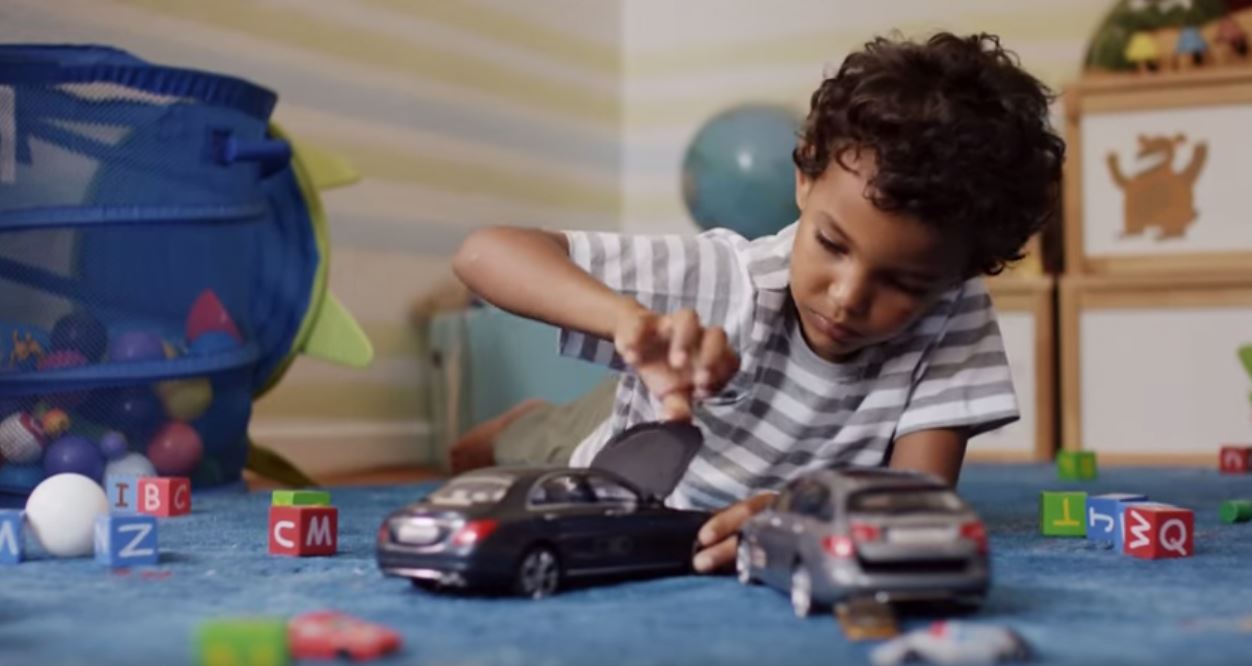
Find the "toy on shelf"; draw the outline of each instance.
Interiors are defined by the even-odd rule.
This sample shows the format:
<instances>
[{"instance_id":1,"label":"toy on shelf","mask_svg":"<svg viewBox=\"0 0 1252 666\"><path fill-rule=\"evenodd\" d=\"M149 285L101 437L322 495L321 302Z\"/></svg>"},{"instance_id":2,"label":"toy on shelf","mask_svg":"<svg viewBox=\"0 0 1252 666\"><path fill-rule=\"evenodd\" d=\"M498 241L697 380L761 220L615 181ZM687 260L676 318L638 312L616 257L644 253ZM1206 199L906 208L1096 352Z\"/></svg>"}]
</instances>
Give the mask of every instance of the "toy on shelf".
<instances>
[{"instance_id":1,"label":"toy on shelf","mask_svg":"<svg viewBox=\"0 0 1252 666\"><path fill-rule=\"evenodd\" d=\"M1248 29L1252 24L1252 6L1245 2L1176 2L1172 0L1119 0L1107 14L1088 45L1085 67L1088 72L1106 75L1125 72L1150 73L1202 70L1249 64Z\"/></svg>"},{"instance_id":2,"label":"toy on shelf","mask_svg":"<svg viewBox=\"0 0 1252 666\"><path fill-rule=\"evenodd\" d=\"M689 424L644 424L624 430L606 445L589 467L488 468L457 475L427 497L388 515L377 532L377 563L384 574L409 578L417 586L438 589L458 588L511 589L518 595L536 599L554 594L569 578L593 575L623 576L690 572L699 530L710 514L666 507L662 501L671 492L703 439L698 429ZM607 547L588 550L581 543L602 542ZM581 535L576 541L563 537L573 529Z\"/></svg>"},{"instance_id":3,"label":"toy on shelf","mask_svg":"<svg viewBox=\"0 0 1252 666\"><path fill-rule=\"evenodd\" d=\"M749 519L740 529L736 565L739 580L746 585L759 581L789 593L795 615L805 618L817 608L864 595L881 601L929 599L973 607L981 604L990 584L987 534L979 517L944 481L926 474L886 469L837 469L810 472L784 486L773 505Z\"/></svg>"}]
</instances>

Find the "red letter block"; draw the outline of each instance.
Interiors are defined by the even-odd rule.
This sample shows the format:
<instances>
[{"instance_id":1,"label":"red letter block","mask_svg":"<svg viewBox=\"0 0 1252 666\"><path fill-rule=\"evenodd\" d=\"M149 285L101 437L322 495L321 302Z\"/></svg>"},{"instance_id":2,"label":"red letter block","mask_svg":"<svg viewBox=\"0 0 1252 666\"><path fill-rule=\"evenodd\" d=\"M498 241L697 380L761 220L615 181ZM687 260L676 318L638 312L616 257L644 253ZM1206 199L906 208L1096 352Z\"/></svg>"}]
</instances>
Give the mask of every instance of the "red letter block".
<instances>
[{"instance_id":1,"label":"red letter block","mask_svg":"<svg viewBox=\"0 0 1252 666\"><path fill-rule=\"evenodd\" d=\"M1240 446L1222 446L1219 455L1219 470L1225 474L1244 474L1249 472L1249 468L1252 467L1252 447Z\"/></svg>"},{"instance_id":2,"label":"red letter block","mask_svg":"<svg viewBox=\"0 0 1252 666\"><path fill-rule=\"evenodd\" d=\"M323 555L334 555L337 550L337 508L329 506L271 506L269 513L269 553L274 554L300 556Z\"/></svg>"},{"instance_id":3,"label":"red letter block","mask_svg":"<svg viewBox=\"0 0 1252 666\"><path fill-rule=\"evenodd\" d=\"M191 509L191 491L189 479L184 477L144 477L139 479L138 486L137 509L139 513L162 517L168 517L188 514Z\"/></svg>"},{"instance_id":4,"label":"red letter block","mask_svg":"<svg viewBox=\"0 0 1252 666\"><path fill-rule=\"evenodd\" d=\"M1187 557L1194 554L1193 530L1194 526L1194 516L1192 510L1159 503L1132 503L1125 506L1123 518L1124 540L1124 552L1137 557L1149 559Z\"/></svg>"}]
</instances>

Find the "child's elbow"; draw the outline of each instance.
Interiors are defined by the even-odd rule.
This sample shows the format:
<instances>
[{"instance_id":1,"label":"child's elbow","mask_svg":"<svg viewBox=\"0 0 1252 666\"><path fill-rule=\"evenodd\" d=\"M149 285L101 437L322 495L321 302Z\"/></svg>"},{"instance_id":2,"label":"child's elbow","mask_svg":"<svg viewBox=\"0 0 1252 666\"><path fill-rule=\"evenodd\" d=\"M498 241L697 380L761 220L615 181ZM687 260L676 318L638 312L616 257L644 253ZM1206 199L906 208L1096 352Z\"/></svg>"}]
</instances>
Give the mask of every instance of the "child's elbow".
<instances>
[{"instance_id":1,"label":"child's elbow","mask_svg":"<svg viewBox=\"0 0 1252 666\"><path fill-rule=\"evenodd\" d=\"M481 259L484 254L489 252L498 230L492 228L475 230L463 241L452 259L452 268L455 275L463 282L467 284L471 283L477 267L482 263Z\"/></svg>"}]
</instances>

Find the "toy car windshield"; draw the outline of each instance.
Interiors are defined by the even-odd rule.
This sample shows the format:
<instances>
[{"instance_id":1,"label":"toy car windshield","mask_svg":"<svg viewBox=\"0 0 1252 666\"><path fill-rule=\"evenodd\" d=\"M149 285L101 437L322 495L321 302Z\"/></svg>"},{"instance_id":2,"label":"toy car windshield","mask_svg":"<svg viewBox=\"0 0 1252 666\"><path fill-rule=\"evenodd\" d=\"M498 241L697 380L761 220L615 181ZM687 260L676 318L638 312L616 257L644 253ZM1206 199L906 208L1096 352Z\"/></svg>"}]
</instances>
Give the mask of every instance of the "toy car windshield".
<instances>
[{"instance_id":1,"label":"toy car windshield","mask_svg":"<svg viewBox=\"0 0 1252 666\"><path fill-rule=\"evenodd\" d=\"M889 489L856 493L849 499L849 510L854 513L895 514L924 512L925 513L953 513L964 509L962 502L952 491L941 489Z\"/></svg>"},{"instance_id":2,"label":"toy car windshield","mask_svg":"<svg viewBox=\"0 0 1252 666\"><path fill-rule=\"evenodd\" d=\"M505 495L515 480L515 477L504 475L493 476L476 475L452 479L428 497L427 501L435 505L450 506L485 506L497 504Z\"/></svg>"}]
</instances>

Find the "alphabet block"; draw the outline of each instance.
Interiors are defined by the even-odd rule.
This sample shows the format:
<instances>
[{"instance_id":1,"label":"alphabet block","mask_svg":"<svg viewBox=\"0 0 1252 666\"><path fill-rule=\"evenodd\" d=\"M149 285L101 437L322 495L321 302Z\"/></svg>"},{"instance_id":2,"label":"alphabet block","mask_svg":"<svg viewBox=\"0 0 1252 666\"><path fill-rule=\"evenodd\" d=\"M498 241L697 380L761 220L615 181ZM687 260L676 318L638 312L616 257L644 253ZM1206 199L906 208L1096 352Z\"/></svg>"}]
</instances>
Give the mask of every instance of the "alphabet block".
<instances>
[{"instance_id":1,"label":"alphabet block","mask_svg":"<svg viewBox=\"0 0 1252 666\"><path fill-rule=\"evenodd\" d=\"M156 517L148 515L101 515L96 519L94 537L95 561L114 567L123 567L143 565L156 565L159 561L158 528Z\"/></svg>"},{"instance_id":2,"label":"alphabet block","mask_svg":"<svg viewBox=\"0 0 1252 666\"><path fill-rule=\"evenodd\" d=\"M169 517L187 514L191 509L191 490L189 478L181 477L145 477L139 479L138 492L138 512L159 517Z\"/></svg>"},{"instance_id":3,"label":"alphabet block","mask_svg":"<svg viewBox=\"0 0 1252 666\"><path fill-rule=\"evenodd\" d=\"M273 554L299 556L332 555L337 551L337 508L325 506L271 506L269 512L269 552Z\"/></svg>"},{"instance_id":4,"label":"alphabet block","mask_svg":"<svg viewBox=\"0 0 1252 666\"><path fill-rule=\"evenodd\" d=\"M1041 533L1046 536L1086 536L1086 522L1085 518L1087 493L1067 491L1043 491L1041 495L1040 508Z\"/></svg>"},{"instance_id":5,"label":"alphabet block","mask_svg":"<svg viewBox=\"0 0 1252 666\"><path fill-rule=\"evenodd\" d=\"M1192 510L1165 504L1149 502L1126 504L1124 516L1124 552L1133 556L1148 559L1188 557L1194 554L1194 516Z\"/></svg>"}]
</instances>

